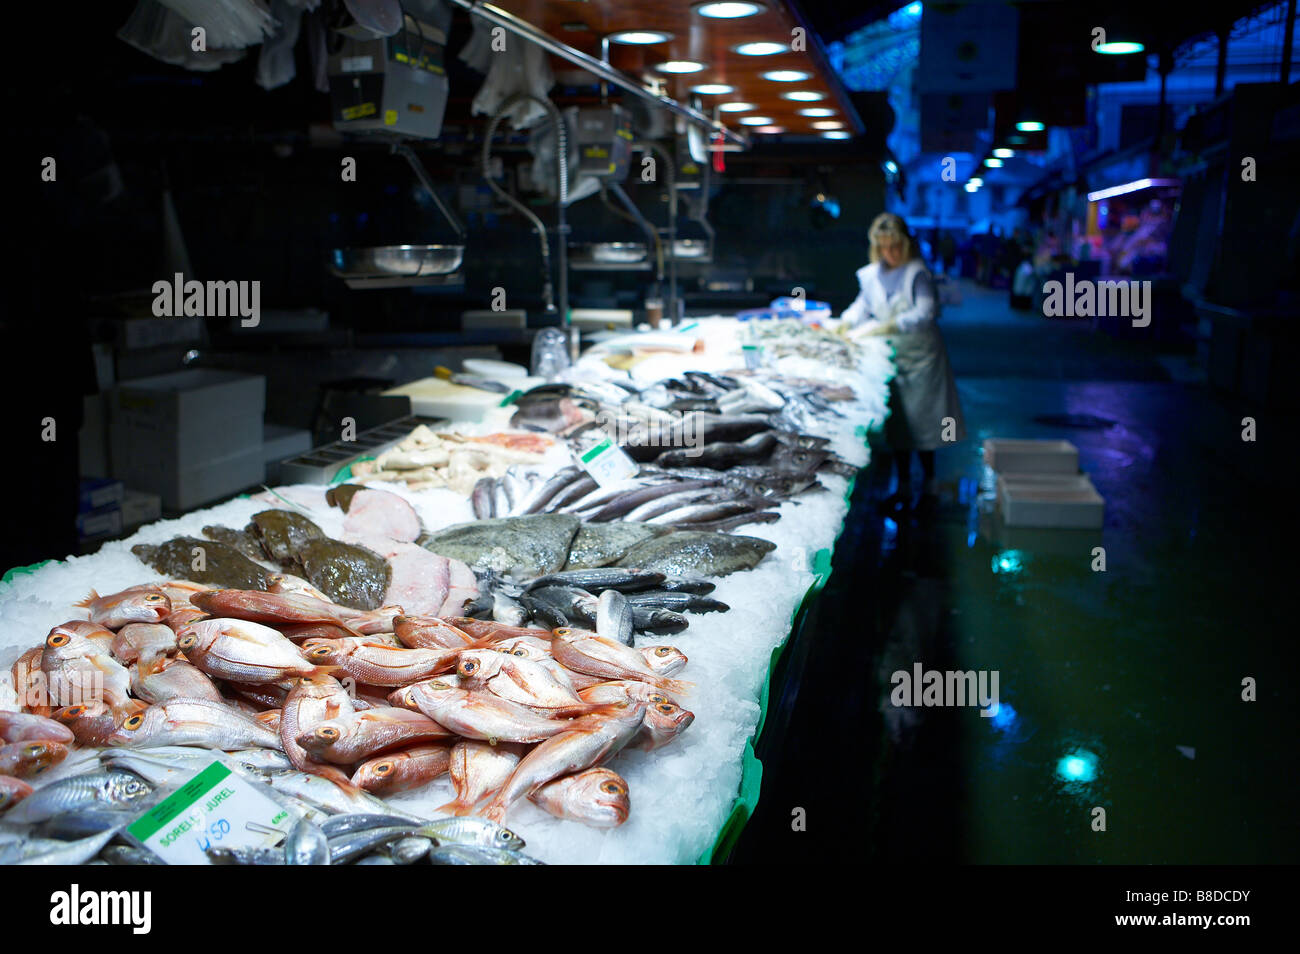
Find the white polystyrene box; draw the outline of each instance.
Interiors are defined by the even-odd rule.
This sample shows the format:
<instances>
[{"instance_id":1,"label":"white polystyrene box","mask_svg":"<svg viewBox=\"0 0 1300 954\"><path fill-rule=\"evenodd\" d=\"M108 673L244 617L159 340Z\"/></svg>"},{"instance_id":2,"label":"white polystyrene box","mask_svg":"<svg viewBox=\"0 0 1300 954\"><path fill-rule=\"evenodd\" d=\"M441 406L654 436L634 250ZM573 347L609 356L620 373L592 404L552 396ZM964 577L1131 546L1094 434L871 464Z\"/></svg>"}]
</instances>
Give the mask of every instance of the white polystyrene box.
<instances>
[{"instance_id":1,"label":"white polystyrene box","mask_svg":"<svg viewBox=\"0 0 1300 954\"><path fill-rule=\"evenodd\" d=\"M1034 440L991 438L984 440L983 450L985 463L1000 474L1036 473L1049 474L1075 474L1079 473L1078 450L1071 442L1063 440Z\"/></svg>"}]
</instances>

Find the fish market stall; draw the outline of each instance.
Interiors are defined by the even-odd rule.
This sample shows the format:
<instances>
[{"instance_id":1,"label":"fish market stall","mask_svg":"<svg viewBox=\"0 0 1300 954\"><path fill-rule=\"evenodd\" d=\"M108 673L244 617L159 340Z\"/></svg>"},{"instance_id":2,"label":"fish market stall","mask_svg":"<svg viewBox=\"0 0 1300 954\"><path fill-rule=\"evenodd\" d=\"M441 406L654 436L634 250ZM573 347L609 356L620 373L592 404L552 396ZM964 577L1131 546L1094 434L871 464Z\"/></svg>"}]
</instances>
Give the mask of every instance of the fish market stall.
<instances>
[{"instance_id":1,"label":"fish market stall","mask_svg":"<svg viewBox=\"0 0 1300 954\"><path fill-rule=\"evenodd\" d=\"M393 864L433 854L557 863L687 863L710 860L716 842L754 808L758 768L752 752L773 661L807 592L823 581L857 471L868 463L867 432L885 419L892 356L881 338L856 342L803 322L743 322L721 317L691 321L671 331L607 336L549 384L516 393L451 428L424 428L321 485L280 486L152 525L93 554L9 572L0 588L0 711L17 738L6 737L0 860L24 837L61 837L43 790L93 771L135 791L107 797L111 823L134 817L219 756L231 771L275 793L289 816L258 860L284 864L285 854ZM20 706L32 668L45 675L95 670L100 699L69 706ZM108 845L111 832L77 830L85 860L110 849L127 862L143 845ZM372 842L357 838L350 819L388 814L393 824ZM214 863L249 862L244 856L208 852Z\"/></svg>"}]
</instances>

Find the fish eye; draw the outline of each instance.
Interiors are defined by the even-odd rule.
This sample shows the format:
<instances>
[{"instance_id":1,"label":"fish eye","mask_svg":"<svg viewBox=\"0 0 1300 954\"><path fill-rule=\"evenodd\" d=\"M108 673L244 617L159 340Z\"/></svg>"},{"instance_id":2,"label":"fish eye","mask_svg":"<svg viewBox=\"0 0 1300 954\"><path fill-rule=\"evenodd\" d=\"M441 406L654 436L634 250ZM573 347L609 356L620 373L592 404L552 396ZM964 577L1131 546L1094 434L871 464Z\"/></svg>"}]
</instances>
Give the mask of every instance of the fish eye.
<instances>
[{"instance_id":1,"label":"fish eye","mask_svg":"<svg viewBox=\"0 0 1300 954\"><path fill-rule=\"evenodd\" d=\"M512 831L504 828L499 834L499 839L505 842L513 841L515 837Z\"/></svg>"},{"instance_id":2,"label":"fish eye","mask_svg":"<svg viewBox=\"0 0 1300 954\"><path fill-rule=\"evenodd\" d=\"M315 658L326 658L330 653L329 647L323 646L312 648L308 655Z\"/></svg>"},{"instance_id":3,"label":"fish eye","mask_svg":"<svg viewBox=\"0 0 1300 954\"><path fill-rule=\"evenodd\" d=\"M392 772L393 768L393 763L385 761L375 765L373 770L375 774L382 776L386 775Z\"/></svg>"},{"instance_id":4,"label":"fish eye","mask_svg":"<svg viewBox=\"0 0 1300 954\"><path fill-rule=\"evenodd\" d=\"M601 786L602 790L611 795L617 795L624 794L624 789L616 782L611 780L606 782Z\"/></svg>"},{"instance_id":5,"label":"fish eye","mask_svg":"<svg viewBox=\"0 0 1300 954\"><path fill-rule=\"evenodd\" d=\"M568 628L559 628L554 631L557 635L564 636L569 635L570 631Z\"/></svg>"},{"instance_id":6,"label":"fish eye","mask_svg":"<svg viewBox=\"0 0 1300 954\"><path fill-rule=\"evenodd\" d=\"M151 594L144 597L144 602L155 603L161 602L165 597L159 594Z\"/></svg>"},{"instance_id":7,"label":"fish eye","mask_svg":"<svg viewBox=\"0 0 1300 954\"><path fill-rule=\"evenodd\" d=\"M61 633L54 633L49 636L47 640L47 645L54 648L58 648L67 644L71 640L68 635Z\"/></svg>"},{"instance_id":8,"label":"fish eye","mask_svg":"<svg viewBox=\"0 0 1300 954\"><path fill-rule=\"evenodd\" d=\"M668 647L660 647L655 650L655 655L662 657L667 656L672 654L672 649Z\"/></svg>"},{"instance_id":9,"label":"fish eye","mask_svg":"<svg viewBox=\"0 0 1300 954\"><path fill-rule=\"evenodd\" d=\"M316 729L315 734L318 738L330 741L338 740L339 734L338 729L330 726L321 726Z\"/></svg>"},{"instance_id":10,"label":"fish eye","mask_svg":"<svg viewBox=\"0 0 1300 954\"><path fill-rule=\"evenodd\" d=\"M661 694L656 693L649 696L652 703L660 704L668 702L668 698Z\"/></svg>"},{"instance_id":11,"label":"fish eye","mask_svg":"<svg viewBox=\"0 0 1300 954\"><path fill-rule=\"evenodd\" d=\"M197 638L191 634L180 638L177 643L178 647L182 650L187 650L194 647L197 642Z\"/></svg>"},{"instance_id":12,"label":"fish eye","mask_svg":"<svg viewBox=\"0 0 1300 954\"><path fill-rule=\"evenodd\" d=\"M65 720L79 718L86 710L86 706L82 705L74 705L66 708L58 717Z\"/></svg>"},{"instance_id":13,"label":"fish eye","mask_svg":"<svg viewBox=\"0 0 1300 954\"><path fill-rule=\"evenodd\" d=\"M511 651L511 655L519 656L521 657L526 655L525 651L521 649L516 649Z\"/></svg>"},{"instance_id":14,"label":"fish eye","mask_svg":"<svg viewBox=\"0 0 1300 954\"><path fill-rule=\"evenodd\" d=\"M122 727L129 730L135 730L143 723L144 719L143 715L137 714L129 717L123 722Z\"/></svg>"},{"instance_id":15,"label":"fish eye","mask_svg":"<svg viewBox=\"0 0 1300 954\"><path fill-rule=\"evenodd\" d=\"M658 710L666 714L670 714L675 711L677 707L675 705L664 703L657 706Z\"/></svg>"},{"instance_id":16,"label":"fish eye","mask_svg":"<svg viewBox=\"0 0 1300 954\"><path fill-rule=\"evenodd\" d=\"M478 664L472 660L464 660L461 664L462 670L466 673L473 673L478 668Z\"/></svg>"},{"instance_id":17,"label":"fish eye","mask_svg":"<svg viewBox=\"0 0 1300 954\"><path fill-rule=\"evenodd\" d=\"M46 747L41 744L32 744L25 748L24 753L29 757L37 757L46 753Z\"/></svg>"}]
</instances>

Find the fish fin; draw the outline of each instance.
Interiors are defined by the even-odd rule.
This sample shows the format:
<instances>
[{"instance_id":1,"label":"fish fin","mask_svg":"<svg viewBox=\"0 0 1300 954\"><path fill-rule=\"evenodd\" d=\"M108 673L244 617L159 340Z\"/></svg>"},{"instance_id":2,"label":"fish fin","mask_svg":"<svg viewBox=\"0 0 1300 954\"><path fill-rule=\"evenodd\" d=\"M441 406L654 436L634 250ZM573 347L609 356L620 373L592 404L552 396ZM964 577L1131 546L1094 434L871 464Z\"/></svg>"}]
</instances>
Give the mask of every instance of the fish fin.
<instances>
[{"instance_id":1,"label":"fish fin","mask_svg":"<svg viewBox=\"0 0 1300 954\"><path fill-rule=\"evenodd\" d=\"M461 816L467 814L474 806L458 797L457 798L435 809L435 812L450 814L456 816Z\"/></svg>"},{"instance_id":2,"label":"fish fin","mask_svg":"<svg viewBox=\"0 0 1300 954\"><path fill-rule=\"evenodd\" d=\"M669 679L667 678L659 677L651 680L653 684L669 693L688 695L695 689L696 684L689 681Z\"/></svg>"},{"instance_id":3,"label":"fish fin","mask_svg":"<svg viewBox=\"0 0 1300 954\"><path fill-rule=\"evenodd\" d=\"M318 665L312 667L313 671L305 675L308 678L320 675L328 675L333 676L338 672L344 668L338 665Z\"/></svg>"},{"instance_id":4,"label":"fish fin","mask_svg":"<svg viewBox=\"0 0 1300 954\"><path fill-rule=\"evenodd\" d=\"M73 606L81 608L88 608L91 604L91 603L100 598L96 590L92 588L88 596L82 600L72 604Z\"/></svg>"}]
</instances>

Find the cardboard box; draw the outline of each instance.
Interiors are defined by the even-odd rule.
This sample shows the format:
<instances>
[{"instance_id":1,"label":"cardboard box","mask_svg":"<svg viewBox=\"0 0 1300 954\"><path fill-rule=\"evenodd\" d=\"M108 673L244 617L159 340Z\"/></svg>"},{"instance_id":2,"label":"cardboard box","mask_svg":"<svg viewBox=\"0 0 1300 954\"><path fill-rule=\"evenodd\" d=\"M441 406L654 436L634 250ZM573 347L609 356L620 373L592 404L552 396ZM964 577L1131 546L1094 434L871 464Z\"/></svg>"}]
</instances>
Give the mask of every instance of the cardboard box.
<instances>
[{"instance_id":1,"label":"cardboard box","mask_svg":"<svg viewBox=\"0 0 1300 954\"><path fill-rule=\"evenodd\" d=\"M1100 529L1104 523L1105 502L1086 474L1053 476L1047 475L1020 475L1000 476L998 482L998 506L1006 525L1010 527L1065 529Z\"/></svg>"},{"instance_id":2,"label":"cardboard box","mask_svg":"<svg viewBox=\"0 0 1300 954\"><path fill-rule=\"evenodd\" d=\"M159 520L161 516L161 499L158 495L127 489L121 505L123 527L128 528L136 527Z\"/></svg>"},{"instance_id":3,"label":"cardboard box","mask_svg":"<svg viewBox=\"0 0 1300 954\"><path fill-rule=\"evenodd\" d=\"M124 496L124 486L121 481L104 478L83 478L80 482L79 504L78 509L79 513L86 513L120 507Z\"/></svg>"},{"instance_id":4,"label":"cardboard box","mask_svg":"<svg viewBox=\"0 0 1300 954\"><path fill-rule=\"evenodd\" d=\"M76 521L79 540L83 542L94 539L112 537L121 534L123 527L122 511L117 505L108 508L80 513Z\"/></svg>"},{"instance_id":5,"label":"cardboard box","mask_svg":"<svg viewBox=\"0 0 1300 954\"><path fill-rule=\"evenodd\" d=\"M114 391L110 400L110 440L112 473L134 489L159 494L163 508L173 511L187 510L264 481L262 453L265 377L206 369L188 370L123 382Z\"/></svg>"},{"instance_id":6,"label":"cardboard box","mask_svg":"<svg viewBox=\"0 0 1300 954\"><path fill-rule=\"evenodd\" d=\"M1071 443L1064 440L1030 440L990 438L984 441L983 449L984 459L989 466L1000 474L1040 473L1045 474L1079 474L1078 449Z\"/></svg>"}]
</instances>

